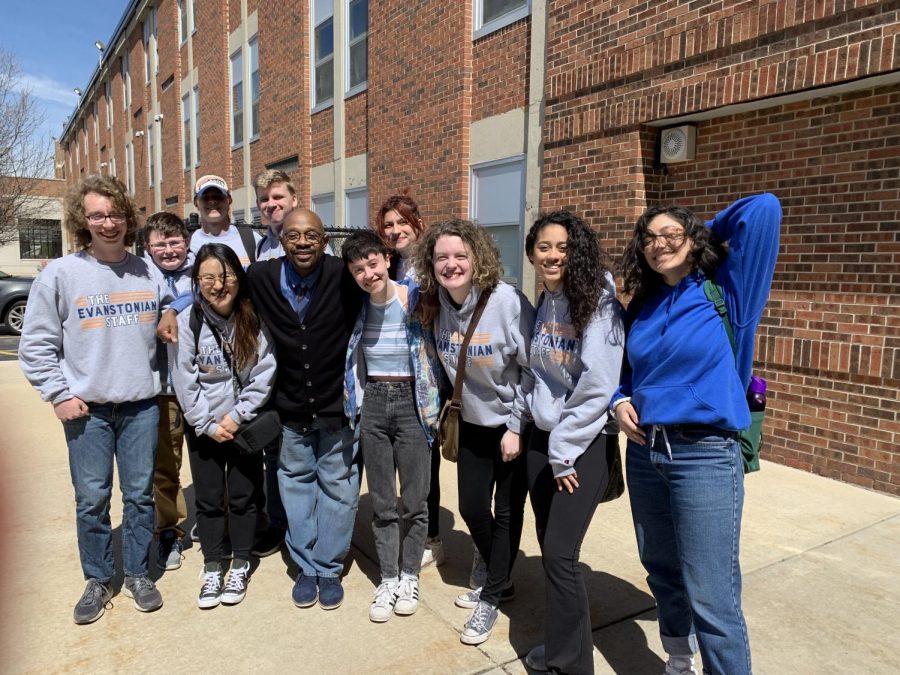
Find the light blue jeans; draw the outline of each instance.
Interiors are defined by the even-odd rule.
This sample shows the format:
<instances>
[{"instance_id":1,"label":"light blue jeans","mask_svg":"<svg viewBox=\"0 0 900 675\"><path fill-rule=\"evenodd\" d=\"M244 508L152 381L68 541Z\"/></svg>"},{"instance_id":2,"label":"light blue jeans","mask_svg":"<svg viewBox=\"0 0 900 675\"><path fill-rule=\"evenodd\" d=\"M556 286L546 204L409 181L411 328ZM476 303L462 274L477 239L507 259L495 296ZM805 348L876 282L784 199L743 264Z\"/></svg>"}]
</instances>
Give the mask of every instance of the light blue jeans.
<instances>
[{"instance_id":1,"label":"light blue jeans","mask_svg":"<svg viewBox=\"0 0 900 675\"><path fill-rule=\"evenodd\" d=\"M732 675L750 674L751 670L749 640L741 606L741 575L739 559L739 546L744 490L740 447L735 434L703 425L671 425L653 432L652 427L644 427L648 444L641 446L629 440L627 447L627 479L640 559L648 573L648 583L658 605L659 627L663 646L669 655L687 655L696 652L698 644L705 672Z\"/></svg>"},{"instance_id":2,"label":"light blue jeans","mask_svg":"<svg viewBox=\"0 0 900 675\"><path fill-rule=\"evenodd\" d=\"M75 492L77 536L81 563L85 579L96 579L105 583L114 576L114 568L110 508L113 478L113 465L117 463L120 487L123 497L122 544L124 572L126 576L146 576L155 522L153 486L159 417L158 401L156 397L142 401L110 404L88 403L90 415L63 423L69 452L70 473Z\"/></svg>"},{"instance_id":3,"label":"light blue jeans","mask_svg":"<svg viewBox=\"0 0 900 675\"><path fill-rule=\"evenodd\" d=\"M327 418L319 417L304 433L284 425L278 468L278 485L288 522L286 541L291 556L304 575L314 577L340 577L343 570L343 562L349 550L358 502L360 477L356 458L358 447L356 433L348 426L342 426L342 418Z\"/></svg>"}]
</instances>

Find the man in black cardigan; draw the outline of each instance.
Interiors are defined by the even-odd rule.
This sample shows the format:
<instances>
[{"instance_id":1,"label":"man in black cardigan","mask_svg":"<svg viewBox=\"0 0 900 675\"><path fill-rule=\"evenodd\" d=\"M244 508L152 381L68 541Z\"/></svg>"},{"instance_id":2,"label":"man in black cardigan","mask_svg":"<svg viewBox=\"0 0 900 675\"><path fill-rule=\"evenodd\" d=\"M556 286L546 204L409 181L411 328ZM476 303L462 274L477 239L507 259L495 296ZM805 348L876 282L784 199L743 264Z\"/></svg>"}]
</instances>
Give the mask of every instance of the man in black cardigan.
<instances>
[{"instance_id":1,"label":"man in black cardigan","mask_svg":"<svg viewBox=\"0 0 900 675\"><path fill-rule=\"evenodd\" d=\"M347 344L362 303L359 289L340 259L325 254L328 239L318 215L306 209L294 209L285 219L281 236L285 257L253 264L248 270L250 295L257 312L269 329L275 345L278 369L271 400L282 418L283 436L278 467L278 486L288 519L287 545L292 558L301 569L292 592L295 605L308 608L318 602L325 610L340 607L344 594L340 580L344 559L349 549L359 495L358 443L343 413L343 384Z\"/></svg>"}]
</instances>

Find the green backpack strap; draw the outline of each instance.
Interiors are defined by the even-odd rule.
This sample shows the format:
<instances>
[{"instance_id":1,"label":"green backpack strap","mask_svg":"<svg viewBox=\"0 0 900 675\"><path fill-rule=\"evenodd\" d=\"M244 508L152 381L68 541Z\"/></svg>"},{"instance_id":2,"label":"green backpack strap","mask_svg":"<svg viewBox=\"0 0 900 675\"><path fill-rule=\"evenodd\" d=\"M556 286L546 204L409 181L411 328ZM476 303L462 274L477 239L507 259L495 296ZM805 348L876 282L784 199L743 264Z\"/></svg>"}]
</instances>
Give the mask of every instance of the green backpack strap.
<instances>
[{"instance_id":1,"label":"green backpack strap","mask_svg":"<svg viewBox=\"0 0 900 675\"><path fill-rule=\"evenodd\" d=\"M711 279L704 280L704 291L708 299L715 305L715 309L722 319L735 358L737 358L736 344L732 327L728 316L727 309L721 286Z\"/></svg>"}]
</instances>

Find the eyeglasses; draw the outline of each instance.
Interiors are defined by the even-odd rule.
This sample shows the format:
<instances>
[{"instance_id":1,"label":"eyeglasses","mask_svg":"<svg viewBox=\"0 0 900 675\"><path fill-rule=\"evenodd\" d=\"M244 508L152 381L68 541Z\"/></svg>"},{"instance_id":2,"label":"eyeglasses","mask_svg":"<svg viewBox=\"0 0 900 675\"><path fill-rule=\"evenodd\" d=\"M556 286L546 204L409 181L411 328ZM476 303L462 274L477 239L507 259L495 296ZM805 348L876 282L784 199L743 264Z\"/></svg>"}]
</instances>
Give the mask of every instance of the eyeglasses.
<instances>
[{"instance_id":1,"label":"eyeglasses","mask_svg":"<svg viewBox=\"0 0 900 675\"><path fill-rule=\"evenodd\" d=\"M680 246L683 242L685 238L684 232L675 232L671 233L664 233L660 234L646 233L641 237L641 245L643 249L648 249L653 248L659 241L665 248L674 249Z\"/></svg>"},{"instance_id":2,"label":"eyeglasses","mask_svg":"<svg viewBox=\"0 0 900 675\"><path fill-rule=\"evenodd\" d=\"M301 239L311 244L315 245L319 243L323 240L324 236L316 231L304 232L291 231L291 232L282 235L285 242L292 244L300 243Z\"/></svg>"},{"instance_id":3,"label":"eyeglasses","mask_svg":"<svg viewBox=\"0 0 900 675\"><path fill-rule=\"evenodd\" d=\"M208 274L200 275L199 278L201 285L206 286L213 286L218 281L225 285L231 285L237 282L237 275L230 272L223 274L216 275Z\"/></svg>"},{"instance_id":4,"label":"eyeglasses","mask_svg":"<svg viewBox=\"0 0 900 675\"><path fill-rule=\"evenodd\" d=\"M87 214L86 218L89 223L96 226L101 225L108 219L115 225L120 225L125 223L127 219L125 215L118 213L105 214L97 213Z\"/></svg>"},{"instance_id":5,"label":"eyeglasses","mask_svg":"<svg viewBox=\"0 0 900 675\"><path fill-rule=\"evenodd\" d=\"M155 251L163 251L169 248L176 250L182 249L186 246L186 242L182 239L179 239L151 244L147 247Z\"/></svg>"}]
</instances>

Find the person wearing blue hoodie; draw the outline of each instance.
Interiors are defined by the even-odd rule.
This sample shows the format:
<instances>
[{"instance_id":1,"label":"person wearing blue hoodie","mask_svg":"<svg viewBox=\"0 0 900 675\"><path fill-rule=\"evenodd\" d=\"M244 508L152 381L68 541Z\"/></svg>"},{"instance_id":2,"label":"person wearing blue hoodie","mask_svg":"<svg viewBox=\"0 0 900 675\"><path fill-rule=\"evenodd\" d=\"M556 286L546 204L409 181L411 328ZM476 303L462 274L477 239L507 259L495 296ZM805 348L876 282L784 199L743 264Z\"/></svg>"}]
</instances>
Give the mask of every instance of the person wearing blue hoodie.
<instances>
[{"instance_id":1,"label":"person wearing blue hoodie","mask_svg":"<svg viewBox=\"0 0 900 675\"><path fill-rule=\"evenodd\" d=\"M741 606L739 546L744 491L742 457L737 434L751 423L746 395L752 368L755 331L768 298L778 252L781 208L778 198L768 193L737 200L706 223L682 207L653 207L640 216L623 257L624 291L633 296L626 315L626 355L620 386L610 405L627 439L627 479L640 558L658 606L661 640L669 656L666 674L696 673L692 658L699 648L705 672L739 675L751 672L749 640ZM722 289L736 345L733 351L724 324L704 289L705 279L713 279Z\"/></svg>"},{"instance_id":2,"label":"person wearing blue hoodie","mask_svg":"<svg viewBox=\"0 0 900 675\"><path fill-rule=\"evenodd\" d=\"M539 216L526 237L526 252L544 284L537 304L535 325L530 350L530 363L535 385L525 399L534 421L525 432L528 484L545 575L545 643L531 650L525 660L530 669L566 673L593 673L593 647L588 598L579 561L580 547L596 509L613 478L611 468L618 459L618 429L607 408L618 383L624 350L624 333L621 304L616 300L613 278L603 263L597 236L578 216L565 210Z\"/></svg>"}]
</instances>

